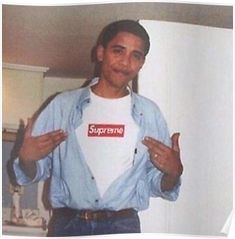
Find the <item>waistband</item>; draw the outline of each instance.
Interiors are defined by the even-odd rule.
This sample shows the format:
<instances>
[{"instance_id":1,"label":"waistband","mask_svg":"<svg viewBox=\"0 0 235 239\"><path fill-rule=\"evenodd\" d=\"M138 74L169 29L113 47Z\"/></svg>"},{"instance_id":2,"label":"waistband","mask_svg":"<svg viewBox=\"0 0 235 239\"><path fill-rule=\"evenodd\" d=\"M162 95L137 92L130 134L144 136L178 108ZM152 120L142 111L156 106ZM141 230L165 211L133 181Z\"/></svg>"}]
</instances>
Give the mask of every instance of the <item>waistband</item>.
<instances>
[{"instance_id":1,"label":"waistband","mask_svg":"<svg viewBox=\"0 0 235 239\"><path fill-rule=\"evenodd\" d=\"M108 210L94 210L96 211L90 210L80 210L64 207L66 208L57 208L53 209L53 216L58 217L65 216L74 217L76 216L83 220L89 221L94 220L103 220L120 217L126 217L134 215L137 211L131 208L123 209L118 211Z\"/></svg>"}]
</instances>

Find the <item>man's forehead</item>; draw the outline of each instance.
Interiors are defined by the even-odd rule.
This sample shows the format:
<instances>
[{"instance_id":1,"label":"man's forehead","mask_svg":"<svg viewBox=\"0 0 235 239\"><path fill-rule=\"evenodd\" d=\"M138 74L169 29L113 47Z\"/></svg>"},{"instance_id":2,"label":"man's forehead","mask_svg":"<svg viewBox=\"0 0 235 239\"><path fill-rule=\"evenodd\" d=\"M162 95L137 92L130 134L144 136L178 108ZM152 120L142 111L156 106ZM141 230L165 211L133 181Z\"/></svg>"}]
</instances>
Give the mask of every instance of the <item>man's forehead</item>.
<instances>
[{"instance_id":1,"label":"man's forehead","mask_svg":"<svg viewBox=\"0 0 235 239\"><path fill-rule=\"evenodd\" d=\"M128 47L137 48L139 50L144 51L144 48L145 44L143 39L136 35L132 33L126 32L120 32L114 36L112 40L107 44L110 46L119 45L124 47Z\"/></svg>"}]
</instances>

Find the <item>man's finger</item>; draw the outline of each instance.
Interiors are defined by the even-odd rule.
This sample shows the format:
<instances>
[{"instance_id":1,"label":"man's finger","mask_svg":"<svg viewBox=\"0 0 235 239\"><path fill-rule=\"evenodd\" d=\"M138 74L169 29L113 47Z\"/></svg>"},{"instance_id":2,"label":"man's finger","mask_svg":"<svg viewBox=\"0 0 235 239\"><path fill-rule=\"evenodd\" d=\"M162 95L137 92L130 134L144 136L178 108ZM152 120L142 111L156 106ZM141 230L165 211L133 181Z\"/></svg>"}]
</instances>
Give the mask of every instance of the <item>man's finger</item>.
<instances>
[{"instance_id":1,"label":"man's finger","mask_svg":"<svg viewBox=\"0 0 235 239\"><path fill-rule=\"evenodd\" d=\"M143 141L142 141L144 145L146 145L149 149L157 147L159 149L163 151L167 150L168 149L170 148L159 141L148 136L146 137L145 137Z\"/></svg>"},{"instance_id":2,"label":"man's finger","mask_svg":"<svg viewBox=\"0 0 235 239\"><path fill-rule=\"evenodd\" d=\"M56 135L52 137L48 137L48 139L44 140L40 140L39 146L41 150L41 153L44 155L46 155L54 150L59 144L65 140L67 136L64 134L65 135L60 134L62 135Z\"/></svg>"},{"instance_id":3,"label":"man's finger","mask_svg":"<svg viewBox=\"0 0 235 239\"><path fill-rule=\"evenodd\" d=\"M165 152L160 149L156 147L152 148L151 150L149 149L148 151L150 155L156 155L160 156L164 154L164 153Z\"/></svg>"},{"instance_id":4,"label":"man's finger","mask_svg":"<svg viewBox=\"0 0 235 239\"><path fill-rule=\"evenodd\" d=\"M180 133L174 133L171 138L172 142L172 149L177 152L180 152L179 141L179 139Z\"/></svg>"},{"instance_id":5,"label":"man's finger","mask_svg":"<svg viewBox=\"0 0 235 239\"><path fill-rule=\"evenodd\" d=\"M27 137L31 137L32 133L33 126L33 122L32 118L28 118L27 121L27 125L25 129L25 135L26 139Z\"/></svg>"},{"instance_id":6,"label":"man's finger","mask_svg":"<svg viewBox=\"0 0 235 239\"><path fill-rule=\"evenodd\" d=\"M66 139L66 136L61 134L62 135L58 135L51 137L44 138L43 141L41 138L39 141L40 146L45 147L48 145L52 148L56 146L62 142Z\"/></svg>"},{"instance_id":7,"label":"man's finger","mask_svg":"<svg viewBox=\"0 0 235 239\"><path fill-rule=\"evenodd\" d=\"M51 138L51 140L54 146L55 147L65 140L67 136L66 135L64 132L61 132L61 134L53 135Z\"/></svg>"},{"instance_id":8,"label":"man's finger","mask_svg":"<svg viewBox=\"0 0 235 239\"><path fill-rule=\"evenodd\" d=\"M53 151L56 146L52 146L52 144L47 142L45 145L45 143L40 145L39 149L40 151L40 158L47 156L47 155Z\"/></svg>"},{"instance_id":9,"label":"man's finger","mask_svg":"<svg viewBox=\"0 0 235 239\"><path fill-rule=\"evenodd\" d=\"M66 134L63 130L59 129L58 130L52 131L42 135L36 137L38 140L43 141L47 141L52 139L50 138L59 137L61 136L61 137L66 136Z\"/></svg>"},{"instance_id":10,"label":"man's finger","mask_svg":"<svg viewBox=\"0 0 235 239\"><path fill-rule=\"evenodd\" d=\"M159 158L162 156L158 155L150 155L150 159L151 161L154 165L156 167L160 170L162 171L163 167L162 160Z\"/></svg>"}]
</instances>

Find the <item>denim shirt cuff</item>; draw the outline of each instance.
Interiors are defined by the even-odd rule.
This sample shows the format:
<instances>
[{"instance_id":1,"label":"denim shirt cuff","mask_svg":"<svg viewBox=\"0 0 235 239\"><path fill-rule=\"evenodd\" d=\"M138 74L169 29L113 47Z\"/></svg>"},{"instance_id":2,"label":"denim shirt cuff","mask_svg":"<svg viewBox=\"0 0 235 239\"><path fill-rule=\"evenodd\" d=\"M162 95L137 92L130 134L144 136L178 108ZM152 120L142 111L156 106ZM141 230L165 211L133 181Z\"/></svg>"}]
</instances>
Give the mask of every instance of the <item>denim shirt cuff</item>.
<instances>
[{"instance_id":1,"label":"denim shirt cuff","mask_svg":"<svg viewBox=\"0 0 235 239\"><path fill-rule=\"evenodd\" d=\"M18 184L20 185L24 185L24 186L34 183L38 181L37 179L39 174L38 175L39 167L38 163L36 163L37 171L37 172L34 179L32 179L25 174L25 173L20 166L19 162L19 158L18 158L14 160L13 165L14 170L17 181Z\"/></svg>"},{"instance_id":2,"label":"denim shirt cuff","mask_svg":"<svg viewBox=\"0 0 235 239\"><path fill-rule=\"evenodd\" d=\"M170 190L168 191L164 191L164 193L161 189L161 181L164 174L161 171L161 176L158 178L161 180L158 180L157 185L158 191L160 195L160 197L162 197L164 199L171 201L176 201L178 197L181 184L181 179L180 177L174 187Z\"/></svg>"}]
</instances>

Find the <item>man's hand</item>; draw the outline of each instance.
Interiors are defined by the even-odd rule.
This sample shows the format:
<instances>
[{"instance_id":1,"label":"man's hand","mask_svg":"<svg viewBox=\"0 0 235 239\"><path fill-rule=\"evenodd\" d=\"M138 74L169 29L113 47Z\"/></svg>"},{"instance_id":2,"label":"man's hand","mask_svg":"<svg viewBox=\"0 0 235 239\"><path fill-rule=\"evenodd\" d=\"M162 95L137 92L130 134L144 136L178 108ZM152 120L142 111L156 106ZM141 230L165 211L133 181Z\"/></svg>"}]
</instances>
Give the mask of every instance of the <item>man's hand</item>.
<instances>
[{"instance_id":1,"label":"man's hand","mask_svg":"<svg viewBox=\"0 0 235 239\"><path fill-rule=\"evenodd\" d=\"M25 131L25 133L22 146L19 153L19 157L21 161L24 161L24 163L29 162L40 160L42 158L46 156L56 148L61 142L65 140L67 136L65 132L61 130L52 131L43 135L34 137L31 135L32 133L33 124L32 119L29 119Z\"/></svg>"},{"instance_id":2,"label":"man's hand","mask_svg":"<svg viewBox=\"0 0 235 239\"><path fill-rule=\"evenodd\" d=\"M148 150L150 155L150 159L154 166L164 173L164 175L162 183L162 189L163 191L168 190L170 190L175 184L182 173L183 171L183 166L180 159L179 137L179 133L174 133L171 138L172 142L172 147L169 147L165 145L159 141L150 137L145 137L143 141L142 141L144 145L148 147Z\"/></svg>"}]
</instances>

